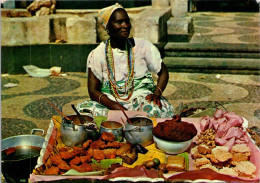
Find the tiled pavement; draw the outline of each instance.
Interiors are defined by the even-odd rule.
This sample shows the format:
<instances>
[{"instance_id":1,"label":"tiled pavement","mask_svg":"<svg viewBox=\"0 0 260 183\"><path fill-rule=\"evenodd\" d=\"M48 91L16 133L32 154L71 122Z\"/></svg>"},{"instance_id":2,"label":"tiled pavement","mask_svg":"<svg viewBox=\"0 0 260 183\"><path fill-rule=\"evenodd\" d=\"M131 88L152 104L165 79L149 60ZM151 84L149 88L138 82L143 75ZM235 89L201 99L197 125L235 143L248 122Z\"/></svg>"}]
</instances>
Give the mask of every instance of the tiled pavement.
<instances>
[{"instance_id":1,"label":"tiled pavement","mask_svg":"<svg viewBox=\"0 0 260 183\"><path fill-rule=\"evenodd\" d=\"M260 40L260 13L244 12L229 13L225 12L196 12L194 13L190 13L190 16L193 17L194 29L194 34L189 43L200 43L204 44L209 43L213 43L218 44L216 43L239 44L258 44L259 46Z\"/></svg>"},{"instance_id":2,"label":"tiled pavement","mask_svg":"<svg viewBox=\"0 0 260 183\"><path fill-rule=\"evenodd\" d=\"M67 73L69 76L61 77L54 76L45 78L34 78L27 75L13 75L1 77L2 97L1 105L2 115L2 138L23 134L29 134L33 128L39 128L46 131L49 125L51 116L59 114L46 102L45 98L49 100L58 107L62 107L64 114L75 114L70 104L76 104L81 101L88 98L86 73ZM260 80L259 76L253 75L225 75L190 73L170 73L170 79L167 88L164 93L164 96L177 108L181 101L186 108L197 107L204 107L208 109L201 114L202 115L212 112L213 101L217 101L223 105L228 111L233 111L247 119L250 127L255 126L260 127L260 95L259 90L260 84ZM2 86L8 83L17 83L18 85L12 88L6 88Z\"/></svg>"}]
</instances>

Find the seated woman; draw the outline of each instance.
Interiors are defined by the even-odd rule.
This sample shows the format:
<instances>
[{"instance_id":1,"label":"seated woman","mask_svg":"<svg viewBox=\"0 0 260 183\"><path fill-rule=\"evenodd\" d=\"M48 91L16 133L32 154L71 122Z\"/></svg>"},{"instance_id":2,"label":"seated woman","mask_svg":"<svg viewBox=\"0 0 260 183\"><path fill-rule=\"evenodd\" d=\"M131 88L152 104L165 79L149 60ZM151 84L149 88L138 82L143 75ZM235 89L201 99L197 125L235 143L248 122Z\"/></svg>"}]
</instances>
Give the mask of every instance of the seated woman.
<instances>
[{"instance_id":1,"label":"seated woman","mask_svg":"<svg viewBox=\"0 0 260 183\"><path fill-rule=\"evenodd\" d=\"M95 116L106 116L109 110L120 110L120 104L125 110L136 111L142 111L147 112L149 117L172 117L174 114L174 107L162 96L163 92L167 85L169 76L167 69L161 58L159 51L151 42L140 38L128 38L130 33L131 25L129 16L120 4L116 4L103 9L99 13L99 20L108 33L109 37L104 44L103 42L89 54L87 62L88 76L88 91L91 99L78 104L77 108L82 114L84 109L88 109L92 111ZM157 86L155 86L152 76L152 72L158 74Z\"/></svg>"}]
</instances>

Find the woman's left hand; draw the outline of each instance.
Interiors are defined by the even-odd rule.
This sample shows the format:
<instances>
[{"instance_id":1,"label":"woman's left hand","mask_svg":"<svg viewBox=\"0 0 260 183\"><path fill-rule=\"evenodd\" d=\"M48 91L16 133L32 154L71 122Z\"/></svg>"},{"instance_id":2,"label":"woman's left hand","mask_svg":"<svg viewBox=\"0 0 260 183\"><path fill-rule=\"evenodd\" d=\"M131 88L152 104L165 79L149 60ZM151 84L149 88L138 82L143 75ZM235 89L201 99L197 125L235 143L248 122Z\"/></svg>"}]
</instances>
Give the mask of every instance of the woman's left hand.
<instances>
[{"instance_id":1,"label":"woman's left hand","mask_svg":"<svg viewBox=\"0 0 260 183\"><path fill-rule=\"evenodd\" d=\"M160 96L155 94L151 94L147 95L145 99L149 101L150 104L152 102L160 108L162 108L162 105L160 101Z\"/></svg>"}]
</instances>

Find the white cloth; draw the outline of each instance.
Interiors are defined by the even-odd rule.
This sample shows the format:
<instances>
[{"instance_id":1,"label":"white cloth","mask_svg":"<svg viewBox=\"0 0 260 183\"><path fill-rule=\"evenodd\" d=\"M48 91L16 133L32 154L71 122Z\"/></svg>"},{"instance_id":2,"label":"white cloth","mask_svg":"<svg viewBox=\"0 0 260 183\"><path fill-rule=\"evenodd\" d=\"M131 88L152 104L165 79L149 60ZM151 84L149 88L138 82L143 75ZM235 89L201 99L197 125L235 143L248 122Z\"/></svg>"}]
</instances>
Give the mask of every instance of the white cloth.
<instances>
[{"instance_id":1,"label":"white cloth","mask_svg":"<svg viewBox=\"0 0 260 183\"><path fill-rule=\"evenodd\" d=\"M148 72L152 72L157 74L161 69L161 65L162 59L159 51L150 41L140 38L134 38L135 42L134 51L134 78L140 78L144 76ZM107 68L106 58L105 53L105 43L101 42L100 45L89 54L87 62L87 71L90 67L94 75L102 82L108 81ZM113 49L114 64L116 76L116 81L126 80L128 72L127 65L127 58L126 51L121 50L116 48L117 49Z\"/></svg>"}]
</instances>

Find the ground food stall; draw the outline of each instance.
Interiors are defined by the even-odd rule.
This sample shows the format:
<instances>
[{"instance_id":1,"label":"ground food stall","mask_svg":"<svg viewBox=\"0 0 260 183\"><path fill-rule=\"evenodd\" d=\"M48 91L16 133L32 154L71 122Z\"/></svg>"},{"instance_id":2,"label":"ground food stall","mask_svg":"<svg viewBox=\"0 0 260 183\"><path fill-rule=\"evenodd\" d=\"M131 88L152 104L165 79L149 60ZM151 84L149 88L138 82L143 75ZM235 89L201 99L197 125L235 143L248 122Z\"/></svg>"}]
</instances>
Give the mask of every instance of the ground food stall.
<instances>
[{"instance_id":1,"label":"ground food stall","mask_svg":"<svg viewBox=\"0 0 260 183\"><path fill-rule=\"evenodd\" d=\"M259 173L260 151L247 130L248 121L235 113L216 109L214 116L206 116L199 118L180 118L175 116L167 119L157 118L150 118L153 127L152 131L152 139L148 144L137 146L129 140L117 141L113 132L104 131L100 136L92 140L85 140L81 144L71 147L67 146L62 140L61 129L63 124L61 116L53 116L36 166L30 176L30 182L70 182L101 181L105 180L114 181L143 181L160 182L167 181L171 182L180 181L221 181L228 182L237 181L244 182L248 181L253 182L259 182ZM94 121L101 130L100 124L105 121L112 121L124 124L126 126L128 120L135 116L146 115L143 113L139 114L135 112L125 111L129 119L126 118L122 111L110 111L107 117L95 117ZM178 127L178 139L181 135L185 140L186 145L180 145L172 140L163 139L162 135L166 137L176 131L176 126L182 123L188 126L180 133L182 127ZM150 125L139 120L141 127L132 129L127 131L125 127L124 135L131 130L133 139L143 132L142 127ZM196 129L196 136L192 137L186 136L193 125ZM173 145L166 144L173 142ZM111 129L119 127L111 127Z\"/></svg>"}]
</instances>

